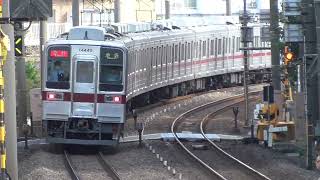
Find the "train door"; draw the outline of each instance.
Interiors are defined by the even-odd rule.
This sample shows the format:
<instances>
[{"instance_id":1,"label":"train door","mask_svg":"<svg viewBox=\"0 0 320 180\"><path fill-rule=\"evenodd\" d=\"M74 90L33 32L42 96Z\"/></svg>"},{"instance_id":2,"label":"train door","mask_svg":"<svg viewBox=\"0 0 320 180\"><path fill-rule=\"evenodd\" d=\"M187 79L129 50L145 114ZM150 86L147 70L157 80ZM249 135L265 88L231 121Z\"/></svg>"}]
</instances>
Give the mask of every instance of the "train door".
<instances>
[{"instance_id":1,"label":"train door","mask_svg":"<svg viewBox=\"0 0 320 180\"><path fill-rule=\"evenodd\" d=\"M74 63L73 87L72 104L72 112L73 116L84 117L90 117L95 116L96 102L97 99L96 94L96 58L93 56L89 57L87 56L81 57L83 56L76 56Z\"/></svg>"}]
</instances>

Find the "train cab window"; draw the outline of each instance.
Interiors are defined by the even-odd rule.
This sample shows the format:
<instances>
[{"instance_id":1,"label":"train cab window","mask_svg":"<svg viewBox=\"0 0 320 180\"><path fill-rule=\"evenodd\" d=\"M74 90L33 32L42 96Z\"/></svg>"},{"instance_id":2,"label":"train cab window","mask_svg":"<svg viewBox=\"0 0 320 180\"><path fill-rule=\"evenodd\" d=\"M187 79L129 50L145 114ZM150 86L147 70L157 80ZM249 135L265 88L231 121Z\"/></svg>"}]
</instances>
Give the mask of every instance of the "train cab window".
<instances>
[{"instance_id":1,"label":"train cab window","mask_svg":"<svg viewBox=\"0 0 320 180\"><path fill-rule=\"evenodd\" d=\"M101 53L100 65L99 82L100 82L99 86L99 90L102 91L114 91L118 92L123 90L123 53L122 51L118 49L102 48Z\"/></svg>"},{"instance_id":2,"label":"train cab window","mask_svg":"<svg viewBox=\"0 0 320 180\"><path fill-rule=\"evenodd\" d=\"M79 61L77 62L76 73L76 82L79 83L93 83L94 65L94 63L93 62Z\"/></svg>"},{"instance_id":3,"label":"train cab window","mask_svg":"<svg viewBox=\"0 0 320 180\"><path fill-rule=\"evenodd\" d=\"M116 66L104 66L101 68L100 75L100 83L108 83L121 85L122 83L122 76L123 72L122 67Z\"/></svg>"},{"instance_id":4,"label":"train cab window","mask_svg":"<svg viewBox=\"0 0 320 180\"><path fill-rule=\"evenodd\" d=\"M70 87L69 79L70 77L70 68L71 64L70 59L70 48L68 47L53 47L48 49L48 53L47 72L47 77L46 86L47 88L58 89L69 89Z\"/></svg>"}]
</instances>

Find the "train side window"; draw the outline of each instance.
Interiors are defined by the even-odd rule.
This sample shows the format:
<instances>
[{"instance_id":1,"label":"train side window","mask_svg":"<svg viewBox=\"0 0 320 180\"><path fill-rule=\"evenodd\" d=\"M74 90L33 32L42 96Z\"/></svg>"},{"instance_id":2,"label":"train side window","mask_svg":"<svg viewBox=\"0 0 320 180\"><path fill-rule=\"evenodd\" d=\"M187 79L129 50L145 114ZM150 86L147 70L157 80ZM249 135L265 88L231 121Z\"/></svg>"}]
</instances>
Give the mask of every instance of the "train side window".
<instances>
[{"instance_id":1,"label":"train side window","mask_svg":"<svg viewBox=\"0 0 320 180\"><path fill-rule=\"evenodd\" d=\"M47 75L46 88L61 89L69 89L70 87L70 82L69 84L70 76L70 70L71 66L70 57L70 48L68 47L53 47L48 49L48 54Z\"/></svg>"},{"instance_id":2,"label":"train side window","mask_svg":"<svg viewBox=\"0 0 320 180\"><path fill-rule=\"evenodd\" d=\"M200 60L201 57L202 49L202 41L200 40L198 44L198 52L197 56Z\"/></svg>"},{"instance_id":3,"label":"train side window","mask_svg":"<svg viewBox=\"0 0 320 180\"><path fill-rule=\"evenodd\" d=\"M153 59L152 57L153 61L153 66L156 67L157 66L156 62L157 63L156 59L157 55L157 49L155 48L153 48Z\"/></svg>"},{"instance_id":4,"label":"train side window","mask_svg":"<svg viewBox=\"0 0 320 180\"><path fill-rule=\"evenodd\" d=\"M222 41L220 38L218 41L218 55L221 55L222 53Z\"/></svg>"},{"instance_id":5,"label":"train side window","mask_svg":"<svg viewBox=\"0 0 320 180\"><path fill-rule=\"evenodd\" d=\"M168 45L164 46L163 47L163 64L167 64L167 49Z\"/></svg>"},{"instance_id":6,"label":"train side window","mask_svg":"<svg viewBox=\"0 0 320 180\"><path fill-rule=\"evenodd\" d=\"M175 45L174 48L174 62L177 62L178 60L178 49L179 49L178 45Z\"/></svg>"},{"instance_id":7,"label":"train side window","mask_svg":"<svg viewBox=\"0 0 320 180\"><path fill-rule=\"evenodd\" d=\"M192 60L194 57L194 50L193 52L194 46L194 42L192 40L191 44L190 55Z\"/></svg>"},{"instance_id":8,"label":"train side window","mask_svg":"<svg viewBox=\"0 0 320 180\"><path fill-rule=\"evenodd\" d=\"M236 39L236 52L239 52L240 44L240 38L238 36Z\"/></svg>"},{"instance_id":9,"label":"train side window","mask_svg":"<svg viewBox=\"0 0 320 180\"><path fill-rule=\"evenodd\" d=\"M191 43L188 43L187 48L187 58L188 60L191 59Z\"/></svg>"},{"instance_id":10,"label":"train side window","mask_svg":"<svg viewBox=\"0 0 320 180\"><path fill-rule=\"evenodd\" d=\"M202 57L206 57L206 52L207 48L206 45L206 41L203 41L202 44Z\"/></svg>"},{"instance_id":11,"label":"train side window","mask_svg":"<svg viewBox=\"0 0 320 180\"><path fill-rule=\"evenodd\" d=\"M207 51L206 56L209 57L210 55L210 39L207 39L207 44L206 42L207 46Z\"/></svg>"},{"instance_id":12,"label":"train side window","mask_svg":"<svg viewBox=\"0 0 320 180\"><path fill-rule=\"evenodd\" d=\"M228 42L229 47L228 49L229 51L228 52L230 55L231 51L231 38L227 38L229 39L229 44Z\"/></svg>"},{"instance_id":13,"label":"train side window","mask_svg":"<svg viewBox=\"0 0 320 180\"><path fill-rule=\"evenodd\" d=\"M163 57L162 55L163 51L163 48L161 48L164 46L161 46L160 48L159 46L158 57L158 65L162 65L163 58L162 60Z\"/></svg>"},{"instance_id":14,"label":"train side window","mask_svg":"<svg viewBox=\"0 0 320 180\"><path fill-rule=\"evenodd\" d=\"M232 40L232 53L236 52L235 51L235 37L233 35Z\"/></svg>"},{"instance_id":15,"label":"train side window","mask_svg":"<svg viewBox=\"0 0 320 180\"><path fill-rule=\"evenodd\" d=\"M181 57L181 61L184 61L185 59L185 44L182 44L181 48L180 57Z\"/></svg>"},{"instance_id":16,"label":"train side window","mask_svg":"<svg viewBox=\"0 0 320 180\"><path fill-rule=\"evenodd\" d=\"M196 58L197 48L196 49L197 45L197 42L193 42L192 45L192 50L191 48L192 55L192 59L195 59Z\"/></svg>"},{"instance_id":17,"label":"train side window","mask_svg":"<svg viewBox=\"0 0 320 180\"><path fill-rule=\"evenodd\" d=\"M213 56L214 54L214 40L211 40L210 43L210 55Z\"/></svg>"}]
</instances>

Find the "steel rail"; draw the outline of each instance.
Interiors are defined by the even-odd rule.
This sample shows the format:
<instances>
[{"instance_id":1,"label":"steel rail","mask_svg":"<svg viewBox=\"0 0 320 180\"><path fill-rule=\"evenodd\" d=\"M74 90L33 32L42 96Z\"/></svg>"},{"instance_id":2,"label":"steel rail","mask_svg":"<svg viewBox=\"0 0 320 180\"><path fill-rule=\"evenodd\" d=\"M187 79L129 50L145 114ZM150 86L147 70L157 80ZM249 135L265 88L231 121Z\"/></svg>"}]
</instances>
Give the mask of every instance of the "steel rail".
<instances>
[{"instance_id":1,"label":"steel rail","mask_svg":"<svg viewBox=\"0 0 320 180\"><path fill-rule=\"evenodd\" d=\"M243 95L236 95L234 96L220 100L215 101L204 104L196 107L183 113L176 118L172 123L171 127L171 131L174 136L175 139L182 148L193 158L212 173L219 178L223 180L227 180L225 177L216 171L211 167L195 155L181 142L175 131L177 124L177 122L184 118L186 116L199 110L212 106L222 103L229 102L227 101L232 101L239 98L243 98ZM251 92L248 94L253 94L261 92L262 91L253 91L255 92Z\"/></svg>"},{"instance_id":2,"label":"steel rail","mask_svg":"<svg viewBox=\"0 0 320 180\"><path fill-rule=\"evenodd\" d=\"M227 108L228 108L234 105L235 104L230 104L232 105L227 105L215 111L210 113L203 118L200 124L200 130L203 137L217 150L228 158L234 161L246 169L253 173L257 175L261 178L268 180L272 180L270 178L258 171L241 161L225 151L216 144L211 140L208 138L204 132L203 128L204 122L205 124L208 120L210 116L214 116L217 115L223 111Z\"/></svg>"},{"instance_id":3,"label":"steel rail","mask_svg":"<svg viewBox=\"0 0 320 180\"><path fill-rule=\"evenodd\" d=\"M72 164L71 160L67 151L65 149L64 154L65 165L68 171L70 176L71 176L72 180L80 180L79 176L76 171L73 165Z\"/></svg>"},{"instance_id":4,"label":"steel rail","mask_svg":"<svg viewBox=\"0 0 320 180\"><path fill-rule=\"evenodd\" d=\"M97 154L97 158L99 162L103 168L113 180L121 180L120 176L119 175L112 166L108 163L107 162L104 158L104 154L103 156L102 152L100 152Z\"/></svg>"}]
</instances>

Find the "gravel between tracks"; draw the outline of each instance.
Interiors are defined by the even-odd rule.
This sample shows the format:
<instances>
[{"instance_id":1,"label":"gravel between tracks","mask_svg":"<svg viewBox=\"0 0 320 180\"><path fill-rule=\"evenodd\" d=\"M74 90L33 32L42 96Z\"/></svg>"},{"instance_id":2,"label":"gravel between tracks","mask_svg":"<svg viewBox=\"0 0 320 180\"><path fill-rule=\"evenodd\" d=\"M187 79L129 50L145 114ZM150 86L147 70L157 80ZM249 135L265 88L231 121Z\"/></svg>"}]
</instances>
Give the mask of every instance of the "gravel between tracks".
<instances>
[{"instance_id":1,"label":"gravel between tracks","mask_svg":"<svg viewBox=\"0 0 320 180\"><path fill-rule=\"evenodd\" d=\"M71 159L72 163L75 168L81 179L88 180L94 180L101 179L112 180L112 179L103 168L99 163L97 158L95 154L83 155L84 154L80 155L70 154Z\"/></svg>"},{"instance_id":2,"label":"gravel between tracks","mask_svg":"<svg viewBox=\"0 0 320 180\"><path fill-rule=\"evenodd\" d=\"M200 164L191 158L185 153L183 153L183 152L179 145L174 142L152 141L148 141L149 144L152 145L163 158L168 160L168 162L171 166L176 168L177 172L182 173L182 179L187 180L212 180L212 176L205 170L203 168Z\"/></svg>"},{"instance_id":3,"label":"gravel between tracks","mask_svg":"<svg viewBox=\"0 0 320 180\"><path fill-rule=\"evenodd\" d=\"M158 160L152 152L148 151L145 147L139 148L137 143L128 143L124 144L121 144L119 150L116 154L111 154L105 153L104 157L119 174L122 180L170 180L177 179L178 175L173 176L171 172L164 168L163 164ZM19 179L28 180L69 180L70 177L65 167L62 154L53 154L46 151L46 144L42 148L38 147L35 149L29 151L19 150ZM100 180L110 179L101 167L95 156L91 153L86 155L84 154L78 155L72 154L70 155L74 166L77 168L77 172L79 173L81 178L91 180L89 179Z\"/></svg>"},{"instance_id":4,"label":"gravel between tracks","mask_svg":"<svg viewBox=\"0 0 320 180\"><path fill-rule=\"evenodd\" d=\"M111 155L105 155L105 159L113 166L118 173L122 180L170 180L177 179L177 176L171 175L169 171L165 169L161 162L156 159L155 154L153 154L144 147L139 148L137 143L129 143L127 144L122 144L119 151L117 154Z\"/></svg>"},{"instance_id":5,"label":"gravel between tracks","mask_svg":"<svg viewBox=\"0 0 320 180\"><path fill-rule=\"evenodd\" d=\"M59 154L55 154L49 153L45 151L39 146L32 146L30 150L27 151L23 150L18 150L18 157L19 179L24 180L45 180L43 179L50 180L69 180L70 178L67 171L65 169L62 156Z\"/></svg>"}]
</instances>

